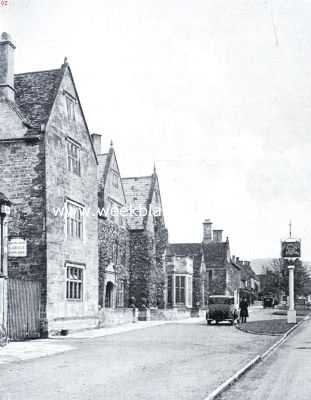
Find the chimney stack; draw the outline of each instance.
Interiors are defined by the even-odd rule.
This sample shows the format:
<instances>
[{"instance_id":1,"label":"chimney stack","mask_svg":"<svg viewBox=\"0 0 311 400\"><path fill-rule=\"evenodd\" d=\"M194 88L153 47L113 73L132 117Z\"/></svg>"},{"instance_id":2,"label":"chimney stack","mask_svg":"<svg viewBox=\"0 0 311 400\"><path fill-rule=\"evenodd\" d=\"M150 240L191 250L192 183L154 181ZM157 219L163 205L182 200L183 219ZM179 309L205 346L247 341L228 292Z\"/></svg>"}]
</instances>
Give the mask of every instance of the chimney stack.
<instances>
[{"instance_id":1,"label":"chimney stack","mask_svg":"<svg viewBox=\"0 0 311 400\"><path fill-rule=\"evenodd\" d=\"M91 136L96 155L102 154L101 153L101 141L102 135L94 133Z\"/></svg>"},{"instance_id":2,"label":"chimney stack","mask_svg":"<svg viewBox=\"0 0 311 400\"><path fill-rule=\"evenodd\" d=\"M212 221L211 223L210 219L206 219L203 223L203 243L207 243L212 240Z\"/></svg>"},{"instance_id":3,"label":"chimney stack","mask_svg":"<svg viewBox=\"0 0 311 400\"><path fill-rule=\"evenodd\" d=\"M213 241L218 242L222 242L222 240L223 230L213 230Z\"/></svg>"},{"instance_id":4,"label":"chimney stack","mask_svg":"<svg viewBox=\"0 0 311 400\"><path fill-rule=\"evenodd\" d=\"M3 32L0 37L0 99L4 97L6 99L10 101L14 102L15 98L14 79L14 53L15 47L11 40L9 34Z\"/></svg>"}]
</instances>

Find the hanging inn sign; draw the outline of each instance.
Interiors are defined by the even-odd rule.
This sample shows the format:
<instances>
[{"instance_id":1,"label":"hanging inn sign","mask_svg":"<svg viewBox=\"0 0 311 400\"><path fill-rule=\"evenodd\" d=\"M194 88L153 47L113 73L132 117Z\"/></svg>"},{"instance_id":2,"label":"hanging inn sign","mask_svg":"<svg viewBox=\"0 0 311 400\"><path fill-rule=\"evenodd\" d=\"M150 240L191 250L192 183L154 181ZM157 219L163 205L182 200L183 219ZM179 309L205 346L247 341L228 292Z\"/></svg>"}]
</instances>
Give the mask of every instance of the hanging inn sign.
<instances>
[{"instance_id":1,"label":"hanging inn sign","mask_svg":"<svg viewBox=\"0 0 311 400\"><path fill-rule=\"evenodd\" d=\"M282 258L289 259L296 259L301 257L301 243L299 240L295 239L288 239L284 241L282 241L281 248L281 254Z\"/></svg>"}]
</instances>

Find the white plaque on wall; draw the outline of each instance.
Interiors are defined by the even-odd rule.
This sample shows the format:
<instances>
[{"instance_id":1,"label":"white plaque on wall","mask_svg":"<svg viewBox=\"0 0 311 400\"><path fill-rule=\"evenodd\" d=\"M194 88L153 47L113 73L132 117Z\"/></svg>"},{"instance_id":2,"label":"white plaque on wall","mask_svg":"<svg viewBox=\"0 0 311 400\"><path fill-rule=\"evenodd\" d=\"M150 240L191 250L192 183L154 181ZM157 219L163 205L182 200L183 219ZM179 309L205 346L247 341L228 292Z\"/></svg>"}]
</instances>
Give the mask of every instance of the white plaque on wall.
<instances>
[{"instance_id":1,"label":"white plaque on wall","mask_svg":"<svg viewBox=\"0 0 311 400\"><path fill-rule=\"evenodd\" d=\"M27 255L27 242L25 239L21 238L11 238L8 243L8 256L11 257L26 257Z\"/></svg>"}]
</instances>

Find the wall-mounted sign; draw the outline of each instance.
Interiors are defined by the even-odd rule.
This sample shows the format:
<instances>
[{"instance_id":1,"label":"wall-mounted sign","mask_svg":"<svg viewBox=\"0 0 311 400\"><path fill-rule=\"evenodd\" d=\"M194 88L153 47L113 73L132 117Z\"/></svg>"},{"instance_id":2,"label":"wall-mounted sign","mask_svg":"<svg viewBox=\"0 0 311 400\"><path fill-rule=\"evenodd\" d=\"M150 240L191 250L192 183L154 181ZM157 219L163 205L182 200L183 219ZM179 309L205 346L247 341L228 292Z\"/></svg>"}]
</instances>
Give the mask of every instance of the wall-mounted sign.
<instances>
[{"instance_id":1,"label":"wall-mounted sign","mask_svg":"<svg viewBox=\"0 0 311 400\"><path fill-rule=\"evenodd\" d=\"M281 253L282 258L297 258L301 257L301 242L297 240L290 240L288 241L284 241L282 242Z\"/></svg>"},{"instance_id":2,"label":"wall-mounted sign","mask_svg":"<svg viewBox=\"0 0 311 400\"><path fill-rule=\"evenodd\" d=\"M8 256L11 257L26 257L27 255L27 242L25 239L21 238L10 238L8 242Z\"/></svg>"}]
</instances>

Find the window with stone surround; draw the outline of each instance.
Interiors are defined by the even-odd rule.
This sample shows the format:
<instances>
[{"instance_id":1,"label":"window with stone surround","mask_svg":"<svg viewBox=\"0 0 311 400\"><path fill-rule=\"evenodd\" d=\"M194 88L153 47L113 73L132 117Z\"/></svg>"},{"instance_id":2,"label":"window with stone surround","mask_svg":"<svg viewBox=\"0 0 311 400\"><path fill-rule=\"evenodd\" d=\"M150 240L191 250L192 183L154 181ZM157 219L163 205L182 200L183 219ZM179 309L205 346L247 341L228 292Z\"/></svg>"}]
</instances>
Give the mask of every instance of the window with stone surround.
<instances>
[{"instance_id":1,"label":"window with stone surround","mask_svg":"<svg viewBox=\"0 0 311 400\"><path fill-rule=\"evenodd\" d=\"M83 300L83 285L84 273L84 269L81 265L71 264L67 264L66 267L66 298L69 300Z\"/></svg>"},{"instance_id":2,"label":"window with stone surround","mask_svg":"<svg viewBox=\"0 0 311 400\"><path fill-rule=\"evenodd\" d=\"M83 240L84 230L84 207L73 202L67 199L66 204L66 209L65 230L67 238L72 239L76 239Z\"/></svg>"},{"instance_id":3,"label":"window with stone surround","mask_svg":"<svg viewBox=\"0 0 311 400\"><path fill-rule=\"evenodd\" d=\"M81 175L81 171L80 152L81 146L70 138L67 138L67 162L68 170L74 173L79 176Z\"/></svg>"},{"instance_id":4,"label":"window with stone surround","mask_svg":"<svg viewBox=\"0 0 311 400\"><path fill-rule=\"evenodd\" d=\"M176 274L175 281L175 294L176 304L185 304L185 276L177 275Z\"/></svg>"}]
</instances>

